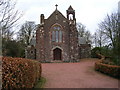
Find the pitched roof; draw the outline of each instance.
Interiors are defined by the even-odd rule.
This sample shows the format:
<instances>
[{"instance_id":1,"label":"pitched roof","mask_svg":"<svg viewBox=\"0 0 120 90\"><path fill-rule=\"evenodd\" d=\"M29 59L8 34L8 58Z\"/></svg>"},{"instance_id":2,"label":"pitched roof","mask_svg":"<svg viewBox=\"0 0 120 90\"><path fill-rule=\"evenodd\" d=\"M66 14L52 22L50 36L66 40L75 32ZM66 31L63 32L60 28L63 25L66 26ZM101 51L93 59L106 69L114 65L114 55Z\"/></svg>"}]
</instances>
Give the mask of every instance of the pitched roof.
<instances>
[{"instance_id":1,"label":"pitched roof","mask_svg":"<svg viewBox=\"0 0 120 90\"><path fill-rule=\"evenodd\" d=\"M47 19L48 19L54 15L55 13L56 15L56 13L61 15L65 18L66 18L60 11L56 9Z\"/></svg>"},{"instance_id":2,"label":"pitched roof","mask_svg":"<svg viewBox=\"0 0 120 90\"><path fill-rule=\"evenodd\" d=\"M78 43L81 44L86 44L86 38L84 37L78 37Z\"/></svg>"},{"instance_id":3,"label":"pitched roof","mask_svg":"<svg viewBox=\"0 0 120 90\"><path fill-rule=\"evenodd\" d=\"M68 9L69 10L74 10L71 5L70 5Z\"/></svg>"}]
</instances>

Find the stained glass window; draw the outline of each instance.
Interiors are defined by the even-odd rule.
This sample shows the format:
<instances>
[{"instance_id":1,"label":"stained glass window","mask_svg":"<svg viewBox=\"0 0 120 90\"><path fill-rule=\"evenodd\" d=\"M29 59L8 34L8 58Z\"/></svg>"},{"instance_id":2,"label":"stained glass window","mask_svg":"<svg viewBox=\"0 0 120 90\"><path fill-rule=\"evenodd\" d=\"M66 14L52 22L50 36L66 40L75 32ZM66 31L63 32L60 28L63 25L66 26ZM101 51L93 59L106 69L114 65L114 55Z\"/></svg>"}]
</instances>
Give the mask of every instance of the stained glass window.
<instances>
[{"instance_id":1,"label":"stained glass window","mask_svg":"<svg viewBox=\"0 0 120 90\"><path fill-rule=\"evenodd\" d=\"M57 42L62 42L62 34L61 27L59 25L55 25L54 27L53 25L52 32L52 41Z\"/></svg>"}]
</instances>

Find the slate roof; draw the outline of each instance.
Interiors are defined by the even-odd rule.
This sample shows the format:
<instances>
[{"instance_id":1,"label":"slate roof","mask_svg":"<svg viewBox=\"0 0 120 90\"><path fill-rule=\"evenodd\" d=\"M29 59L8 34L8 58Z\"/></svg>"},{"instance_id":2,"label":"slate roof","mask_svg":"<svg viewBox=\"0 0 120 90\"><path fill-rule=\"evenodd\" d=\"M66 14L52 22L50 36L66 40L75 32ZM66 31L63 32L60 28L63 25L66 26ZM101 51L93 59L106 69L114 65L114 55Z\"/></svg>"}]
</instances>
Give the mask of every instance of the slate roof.
<instances>
[{"instance_id":1,"label":"slate roof","mask_svg":"<svg viewBox=\"0 0 120 90\"><path fill-rule=\"evenodd\" d=\"M86 38L84 37L78 37L78 43L81 44L86 44Z\"/></svg>"}]
</instances>

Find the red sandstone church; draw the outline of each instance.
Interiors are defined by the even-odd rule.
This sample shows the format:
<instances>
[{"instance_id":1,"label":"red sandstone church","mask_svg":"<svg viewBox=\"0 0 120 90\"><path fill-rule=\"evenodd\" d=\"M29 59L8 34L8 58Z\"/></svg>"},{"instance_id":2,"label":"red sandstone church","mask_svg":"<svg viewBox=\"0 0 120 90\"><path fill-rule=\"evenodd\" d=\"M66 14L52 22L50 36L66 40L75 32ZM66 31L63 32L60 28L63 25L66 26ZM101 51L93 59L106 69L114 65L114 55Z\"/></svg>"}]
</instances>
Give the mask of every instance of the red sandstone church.
<instances>
[{"instance_id":1,"label":"red sandstone church","mask_svg":"<svg viewBox=\"0 0 120 90\"><path fill-rule=\"evenodd\" d=\"M31 45L27 47L27 54L26 56L27 58L36 59L39 61L44 62L49 62L59 60L65 62L76 62L80 60L80 58L86 58L90 57L90 45L88 44L86 44L85 39L80 39L78 36L78 32L76 28L76 24L75 11L72 7L71 5L68 9L69 10L66 10L67 17L66 17L57 9L57 5L56 4L56 8L54 12L46 19L45 20L44 14L41 14L40 19L40 23L36 32L36 37L33 38L31 42Z\"/></svg>"}]
</instances>

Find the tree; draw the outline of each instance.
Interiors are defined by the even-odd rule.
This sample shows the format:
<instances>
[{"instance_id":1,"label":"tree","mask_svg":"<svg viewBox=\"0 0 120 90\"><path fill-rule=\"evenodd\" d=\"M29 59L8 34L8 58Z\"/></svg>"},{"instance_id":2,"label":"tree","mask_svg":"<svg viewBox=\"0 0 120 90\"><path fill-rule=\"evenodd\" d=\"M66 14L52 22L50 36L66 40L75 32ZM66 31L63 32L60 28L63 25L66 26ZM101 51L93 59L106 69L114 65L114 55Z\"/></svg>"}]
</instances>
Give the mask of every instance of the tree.
<instances>
[{"instance_id":1,"label":"tree","mask_svg":"<svg viewBox=\"0 0 120 90\"><path fill-rule=\"evenodd\" d=\"M77 29L79 33L80 38L81 37L84 37L86 28L82 23L77 23Z\"/></svg>"},{"instance_id":2,"label":"tree","mask_svg":"<svg viewBox=\"0 0 120 90\"><path fill-rule=\"evenodd\" d=\"M12 53L11 47L12 48L13 46L14 50L18 51L16 46L19 46L15 44L13 44L12 37L14 33L13 28L14 27L17 25L18 20L22 17L22 13L15 9L16 3L15 1L11 0L0 0L0 39L2 43L2 46L0 42L0 50L1 49L0 51L2 51L2 54L0 52L0 55L4 54L2 55L7 55L8 53ZM16 48L16 49L14 48L15 46ZM16 53L12 54L15 55L15 54Z\"/></svg>"},{"instance_id":3,"label":"tree","mask_svg":"<svg viewBox=\"0 0 120 90\"><path fill-rule=\"evenodd\" d=\"M19 41L13 40L6 40L8 41L4 40L3 39L3 44L4 43L2 47L3 47L3 56L7 56L16 57L25 57L25 49L23 48L24 46L24 44ZM2 38L4 39L6 38Z\"/></svg>"},{"instance_id":4,"label":"tree","mask_svg":"<svg viewBox=\"0 0 120 90\"><path fill-rule=\"evenodd\" d=\"M1 36L2 34L2 38L9 38L7 39L11 38L12 34L13 36L14 30L13 32L12 28L17 25L17 21L22 17L22 15L19 11L15 9L16 2L12 0L0 0L0 29L2 32Z\"/></svg>"},{"instance_id":5,"label":"tree","mask_svg":"<svg viewBox=\"0 0 120 90\"><path fill-rule=\"evenodd\" d=\"M36 31L36 27L35 22L26 21L21 27L20 31L19 29L18 38L22 41L24 41L22 42L26 44L27 47L29 45L32 38L33 37L34 37Z\"/></svg>"},{"instance_id":6,"label":"tree","mask_svg":"<svg viewBox=\"0 0 120 90\"><path fill-rule=\"evenodd\" d=\"M112 49L112 53L113 51L112 55L113 59L117 61L118 60L120 59L119 52L120 47L119 44L120 46L119 38L120 40L119 35L120 35L119 32L118 25L119 27L118 22L118 14L116 13L112 13L111 15L107 15L105 19L99 24L99 28L101 31L105 36L107 41L108 41L108 45L111 45Z\"/></svg>"},{"instance_id":7,"label":"tree","mask_svg":"<svg viewBox=\"0 0 120 90\"><path fill-rule=\"evenodd\" d=\"M102 30L101 29L97 29L93 36L93 42L95 45L95 47L101 47L107 44L108 42L108 40L107 40L105 35L104 35Z\"/></svg>"},{"instance_id":8,"label":"tree","mask_svg":"<svg viewBox=\"0 0 120 90\"><path fill-rule=\"evenodd\" d=\"M115 49L116 47L118 36L118 17L117 13L112 13L111 15L107 15L105 19L104 18L104 22L103 20L99 25L99 27L102 31L102 33L106 35L107 39L109 39L111 42L113 48Z\"/></svg>"},{"instance_id":9,"label":"tree","mask_svg":"<svg viewBox=\"0 0 120 90\"><path fill-rule=\"evenodd\" d=\"M95 32L92 37L93 38L92 41L93 39L92 43L93 43L95 47L98 47L97 38L97 33Z\"/></svg>"},{"instance_id":10,"label":"tree","mask_svg":"<svg viewBox=\"0 0 120 90\"><path fill-rule=\"evenodd\" d=\"M91 44L92 43L91 38L92 38L91 35L90 31L86 31L85 34L85 36L87 44Z\"/></svg>"},{"instance_id":11,"label":"tree","mask_svg":"<svg viewBox=\"0 0 120 90\"><path fill-rule=\"evenodd\" d=\"M77 27L76 25L78 32L78 36L81 37L85 37L86 39L86 41L88 44L91 43L91 34L87 29L86 31L86 26L85 26L81 23L77 23Z\"/></svg>"},{"instance_id":12,"label":"tree","mask_svg":"<svg viewBox=\"0 0 120 90\"><path fill-rule=\"evenodd\" d=\"M103 22L102 21L99 25L99 29L100 27L103 31L102 32L106 35L107 39L109 39L111 42L111 44L114 50L115 49L117 48L118 36L118 17L117 13L112 13L111 15L107 15Z\"/></svg>"}]
</instances>

